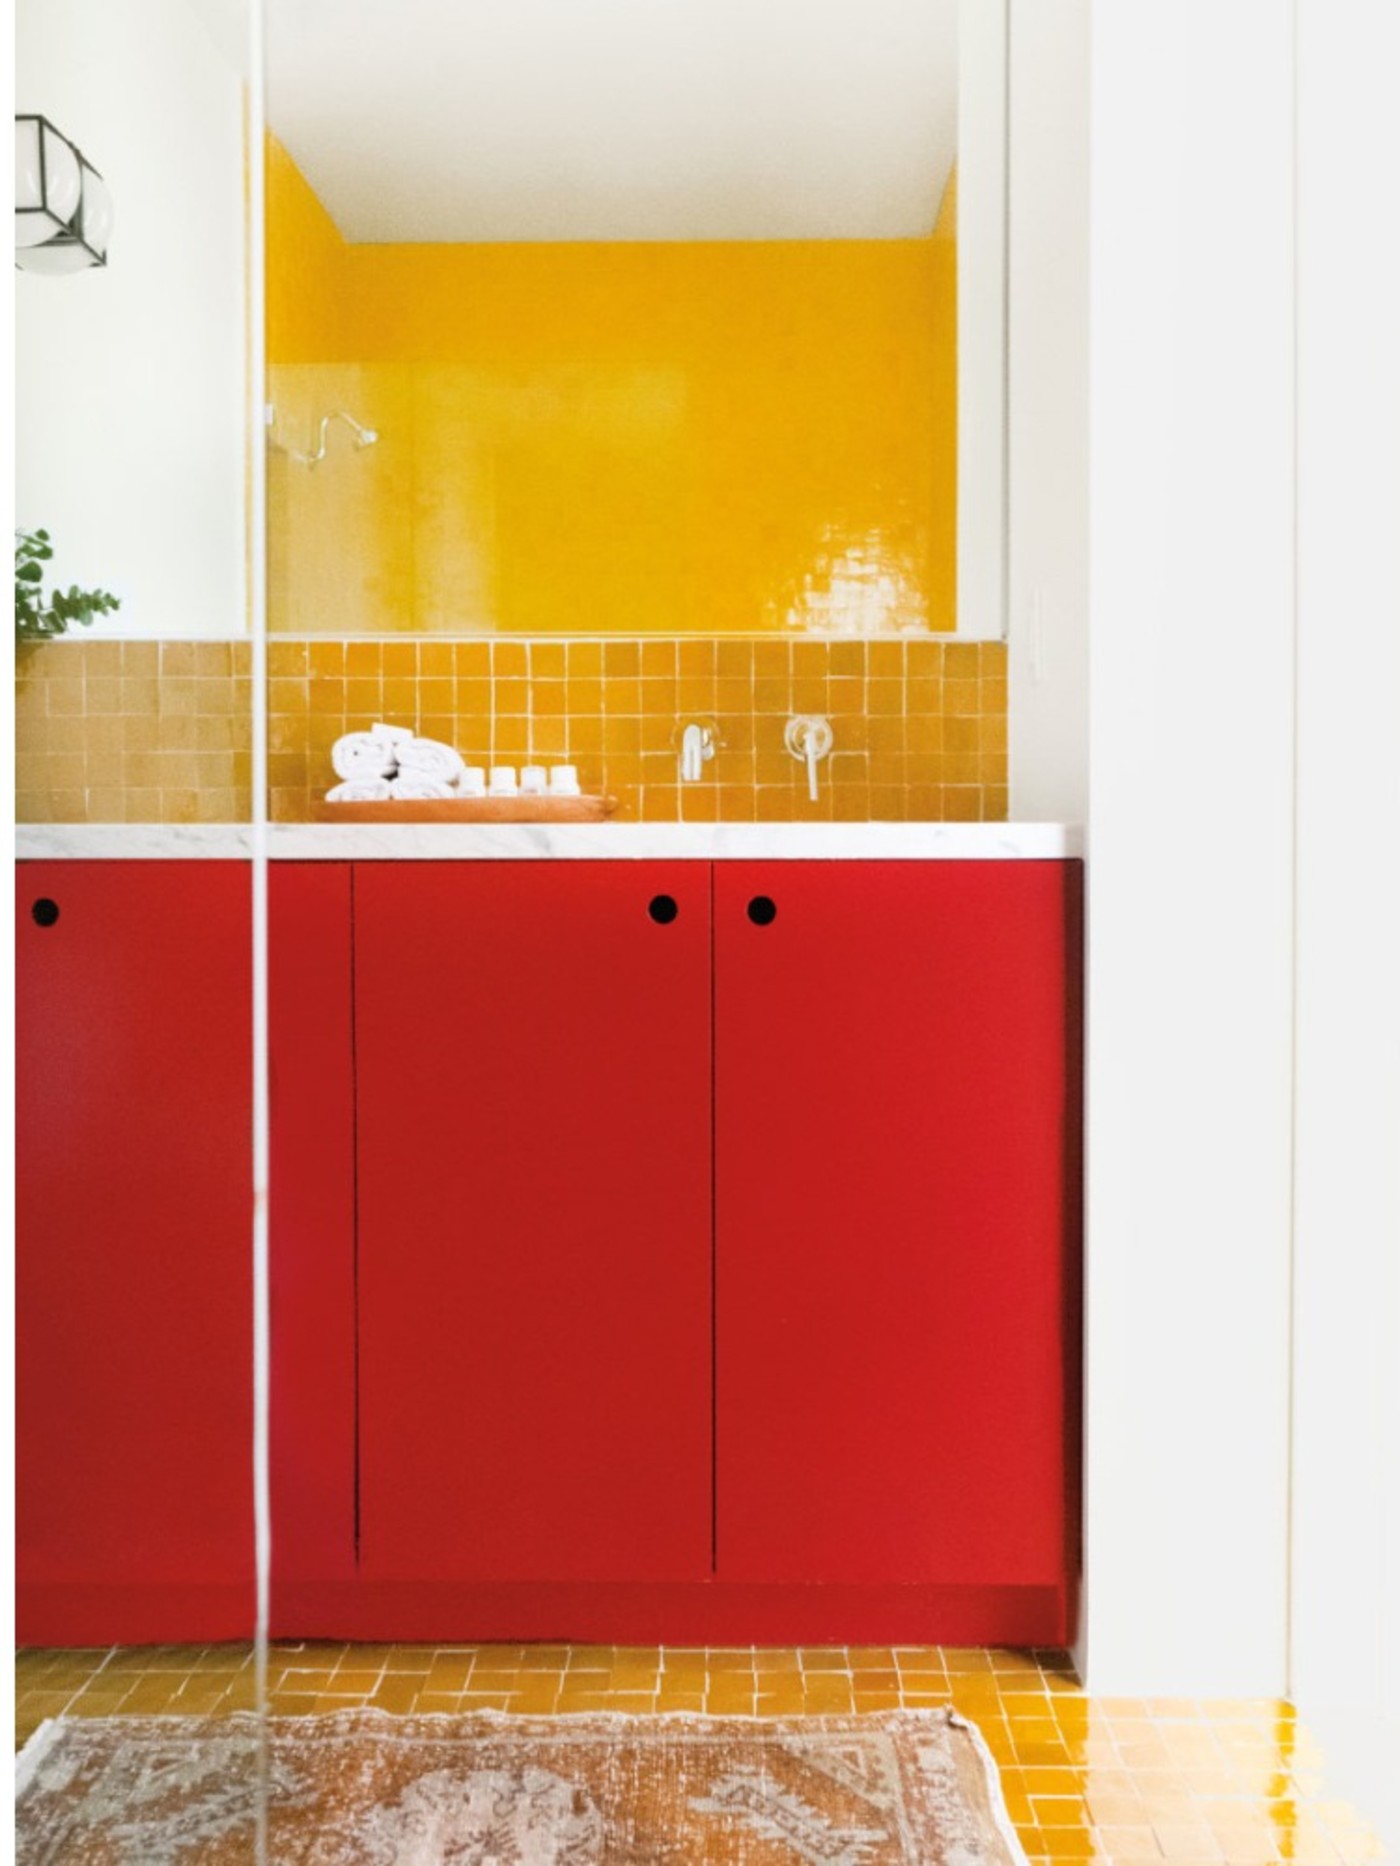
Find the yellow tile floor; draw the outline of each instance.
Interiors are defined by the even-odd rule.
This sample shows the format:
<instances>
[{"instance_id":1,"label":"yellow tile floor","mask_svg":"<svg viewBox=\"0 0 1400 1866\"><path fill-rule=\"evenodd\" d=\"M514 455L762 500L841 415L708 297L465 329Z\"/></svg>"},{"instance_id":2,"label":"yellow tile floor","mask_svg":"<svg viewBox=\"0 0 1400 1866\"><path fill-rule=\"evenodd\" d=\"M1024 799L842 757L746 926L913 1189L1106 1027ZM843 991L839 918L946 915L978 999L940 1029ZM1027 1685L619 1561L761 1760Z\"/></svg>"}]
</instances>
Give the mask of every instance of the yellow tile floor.
<instances>
[{"instance_id":1,"label":"yellow tile floor","mask_svg":"<svg viewBox=\"0 0 1400 1866\"><path fill-rule=\"evenodd\" d=\"M1288 1705L1277 1701L1113 1700L1085 1696L1061 1654L936 1648L678 1649L526 1645L443 1646L275 1643L269 1659L271 1708L287 1715L373 1705L392 1712L496 1709L524 1713L681 1710L778 1715L953 1705L979 1725L999 1765L1008 1808L1033 1866L1070 1861L1110 1861L1119 1866L1271 1866L1275 1862L1351 1866L1388 1857L1363 1818L1326 1795L1322 1758ZM224 1645L75 1651L23 1650L17 1655L16 1714L18 1741L53 1715L218 1714L254 1706L254 1675L250 1648Z\"/></svg>"}]
</instances>

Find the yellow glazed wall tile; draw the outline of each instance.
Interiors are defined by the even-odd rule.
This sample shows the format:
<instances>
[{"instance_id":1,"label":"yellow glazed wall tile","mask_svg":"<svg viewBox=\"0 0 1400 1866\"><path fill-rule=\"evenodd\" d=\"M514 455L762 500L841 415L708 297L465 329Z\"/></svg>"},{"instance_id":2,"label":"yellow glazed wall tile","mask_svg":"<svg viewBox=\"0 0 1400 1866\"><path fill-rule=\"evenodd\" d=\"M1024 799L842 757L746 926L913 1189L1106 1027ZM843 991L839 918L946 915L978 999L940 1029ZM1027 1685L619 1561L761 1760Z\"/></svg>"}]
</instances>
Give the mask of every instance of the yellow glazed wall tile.
<instances>
[{"instance_id":1,"label":"yellow glazed wall tile","mask_svg":"<svg viewBox=\"0 0 1400 1866\"><path fill-rule=\"evenodd\" d=\"M268 695L276 821L306 820L332 781L330 747L341 733L386 717L453 744L473 762L578 762L585 788L608 788L624 820L869 819L1004 819L1007 807L1005 711L943 715L944 683L917 669L942 664L945 650L938 644L670 641L441 643L320 640L278 643ZM232 796L244 817L251 735L246 643L207 643L167 664L196 671L147 676L94 674L88 656L99 645L109 651L97 665L126 665L125 644L52 643L27 659L16 688L17 806L22 820L142 820L184 820L191 816L189 772L169 762L174 754L199 754L197 819L224 820ZM835 737L816 806L807 799L802 771L783 746L783 724L820 694ZM719 744L698 785L678 785L678 728L690 718L714 719ZM135 644L155 651L131 665L161 667L160 644ZM117 764L121 753L157 755L154 763ZM982 694L998 682L956 676ZM62 702L80 711L52 710L55 684Z\"/></svg>"},{"instance_id":2,"label":"yellow glazed wall tile","mask_svg":"<svg viewBox=\"0 0 1400 1866\"><path fill-rule=\"evenodd\" d=\"M277 426L269 467L270 606L274 627L312 633L363 630L644 633L737 632L797 626L948 630L954 623L953 555L956 535L956 245L948 217L922 241L347 247L289 158L274 142L268 157L268 355ZM320 414L344 405L380 434L378 445L359 451L341 427L314 474L293 459L310 448Z\"/></svg>"}]
</instances>

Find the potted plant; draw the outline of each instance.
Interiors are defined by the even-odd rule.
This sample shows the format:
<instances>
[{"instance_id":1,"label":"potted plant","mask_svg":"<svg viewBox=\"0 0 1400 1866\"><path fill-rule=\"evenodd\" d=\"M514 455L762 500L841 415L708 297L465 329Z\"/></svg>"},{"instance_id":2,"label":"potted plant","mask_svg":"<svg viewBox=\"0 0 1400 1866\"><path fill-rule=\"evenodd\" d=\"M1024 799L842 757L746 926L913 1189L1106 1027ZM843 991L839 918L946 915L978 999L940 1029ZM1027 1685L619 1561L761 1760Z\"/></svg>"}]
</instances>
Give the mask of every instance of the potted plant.
<instances>
[{"instance_id":1,"label":"potted plant","mask_svg":"<svg viewBox=\"0 0 1400 1866\"><path fill-rule=\"evenodd\" d=\"M44 564L54 556L48 531L40 529L32 532L15 530L15 616L17 645L41 641L63 634L74 622L89 627L95 615L119 610L120 599L103 590L84 591L72 585L66 592L58 588L46 593L43 588Z\"/></svg>"}]
</instances>

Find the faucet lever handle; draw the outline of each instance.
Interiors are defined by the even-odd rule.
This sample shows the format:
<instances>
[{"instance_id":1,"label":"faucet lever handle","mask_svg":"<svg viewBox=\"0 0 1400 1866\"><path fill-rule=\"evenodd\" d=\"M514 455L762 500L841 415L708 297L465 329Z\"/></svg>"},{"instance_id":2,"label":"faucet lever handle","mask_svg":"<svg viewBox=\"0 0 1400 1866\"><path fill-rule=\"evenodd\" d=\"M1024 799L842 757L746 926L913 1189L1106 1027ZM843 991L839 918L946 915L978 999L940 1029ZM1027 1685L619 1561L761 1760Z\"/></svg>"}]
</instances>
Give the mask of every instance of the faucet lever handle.
<instances>
[{"instance_id":1,"label":"faucet lever handle","mask_svg":"<svg viewBox=\"0 0 1400 1866\"><path fill-rule=\"evenodd\" d=\"M715 756L716 734L712 723L691 721L685 725L681 734L680 755L680 778L686 782L698 781L702 774L703 764Z\"/></svg>"},{"instance_id":2,"label":"faucet lever handle","mask_svg":"<svg viewBox=\"0 0 1400 1866\"><path fill-rule=\"evenodd\" d=\"M806 762L808 776L809 798L815 803L818 799L817 763L831 752L833 741L832 728L828 719L821 716L799 715L789 719L785 731L785 743L792 756Z\"/></svg>"}]
</instances>

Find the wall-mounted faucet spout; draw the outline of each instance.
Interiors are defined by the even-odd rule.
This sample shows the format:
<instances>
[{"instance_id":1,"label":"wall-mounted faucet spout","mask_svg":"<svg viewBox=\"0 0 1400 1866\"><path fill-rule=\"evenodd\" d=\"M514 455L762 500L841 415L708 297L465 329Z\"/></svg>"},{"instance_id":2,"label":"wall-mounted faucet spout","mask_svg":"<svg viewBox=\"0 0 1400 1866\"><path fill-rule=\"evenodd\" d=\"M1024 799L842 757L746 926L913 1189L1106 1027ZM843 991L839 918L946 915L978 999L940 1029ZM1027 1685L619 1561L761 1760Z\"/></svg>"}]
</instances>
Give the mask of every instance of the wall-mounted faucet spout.
<instances>
[{"instance_id":1,"label":"wall-mounted faucet spout","mask_svg":"<svg viewBox=\"0 0 1400 1866\"><path fill-rule=\"evenodd\" d=\"M680 777L683 782L693 782L701 779L704 762L713 758L715 751L715 735L713 727L699 722L691 722L685 726L681 735L680 764Z\"/></svg>"}]
</instances>

